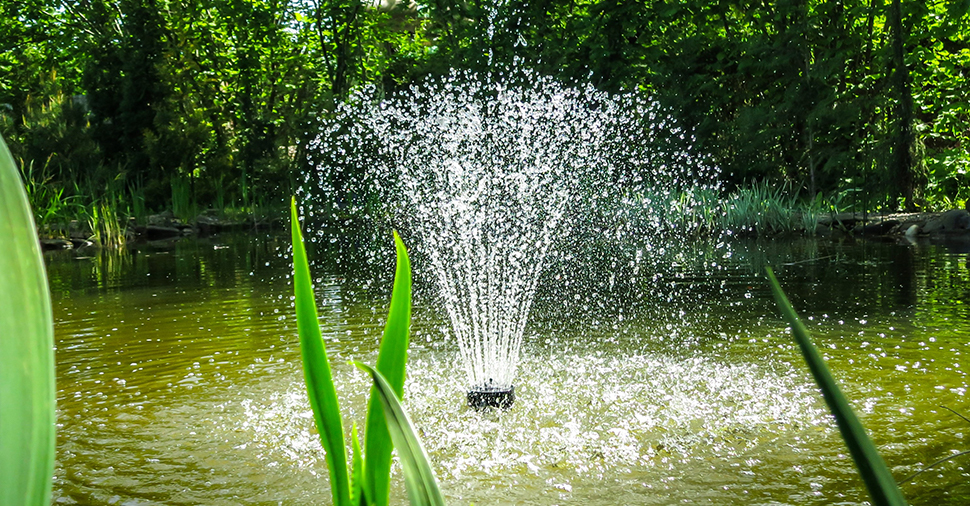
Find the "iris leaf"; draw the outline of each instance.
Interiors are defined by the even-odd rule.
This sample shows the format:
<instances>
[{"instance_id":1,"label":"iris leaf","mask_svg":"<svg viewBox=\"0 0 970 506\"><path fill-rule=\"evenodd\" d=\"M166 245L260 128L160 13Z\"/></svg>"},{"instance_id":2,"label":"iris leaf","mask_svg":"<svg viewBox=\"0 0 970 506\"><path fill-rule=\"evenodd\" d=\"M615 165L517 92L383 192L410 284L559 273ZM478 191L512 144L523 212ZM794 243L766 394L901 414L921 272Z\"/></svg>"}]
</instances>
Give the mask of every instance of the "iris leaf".
<instances>
[{"instance_id":1,"label":"iris leaf","mask_svg":"<svg viewBox=\"0 0 970 506\"><path fill-rule=\"evenodd\" d=\"M426 453L417 436L410 420L403 408L394 389L384 377L373 368L358 362L357 366L371 375L385 414L387 428L397 450L403 469L409 500L412 506L444 506L444 501Z\"/></svg>"},{"instance_id":2,"label":"iris leaf","mask_svg":"<svg viewBox=\"0 0 970 506\"><path fill-rule=\"evenodd\" d=\"M836 420L837 425L873 501L875 506L903 506L907 504L892 475L832 376L817 348L812 344L808 331L801 322L771 269L767 267L767 273L775 299L785 319L789 323L792 333L811 372L829 408Z\"/></svg>"},{"instance_id":3,"label":"iris leaf","mask_svg":"<svg viewBox=\"0 0 970 506\"><path fill-rule=\"evenodd\" d=\"M394 238L397 258L393 289L388 316L382 339L376 368L386 380L399 399L403 396L411 314L411 271L407 251L399 235L394 231ZM375 385L371 390L364 433L365 467L364 473L368 478L368 498L378 506L388 506L389 493L391 454L393 444L384 420L384 412Z\"/></svg>"},{"instance_id":4,"label":"iris leaf","mask_svg":"<svg viewBox=\"0 0 970 506\"><path fill-rule=\"evenodd\" d=\"M321 438L330 475L333 503L338 506L350 506L350 481L347 466L343 427L336 391L332 379L331 369L319 325L309 267L297 213L295 198L291 202L291 226L293 249L295 305L305 381L316 425Z\"/></svg>"},{"instance_id":5,"label":"iris leaf","mask_svg":"<svg viewBox=\"0 0 970 506\"><path fill-rule=\"evenodd\" d=\"M48 284L35 226L21 178L5 142L0 137L0 235L4 243L0 258L0 505L37 506L50 504L55 451L55 384L53 322Z\"/></svg>"}]
</instances>

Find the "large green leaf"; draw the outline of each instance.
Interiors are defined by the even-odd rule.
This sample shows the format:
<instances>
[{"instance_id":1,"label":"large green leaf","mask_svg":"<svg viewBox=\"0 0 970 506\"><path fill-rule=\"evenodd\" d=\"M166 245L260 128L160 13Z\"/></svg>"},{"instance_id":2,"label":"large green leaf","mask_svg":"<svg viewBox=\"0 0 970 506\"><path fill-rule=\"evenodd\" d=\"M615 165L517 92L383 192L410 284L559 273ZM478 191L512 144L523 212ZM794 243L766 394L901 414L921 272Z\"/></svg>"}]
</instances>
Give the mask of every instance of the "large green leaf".
<instances>
[{"instance_id":1,"label":"large green leaf","mask_svg":"<svg viewBox=\"0 0 970 506\"><path fill-rule=\"evenodd\" d=\"M397 258L394 282L388 317L380 347L376 368L387 381L399 399L403 397L403 390L411 314L411 273L408 255L402 240L395 230L394 236ZM393 445L386 426L382 405L377 398L377 389L376 384L371 390L365 428L365 475L369 479L365 482L369 488L367 495L377 506L387 506L389 502L389 491L391 456Z\"/></svg>"},{"instance_id":2,"label":"large green leaf","mask_svg":"<svg viewBox=\"0 0 970 506\"><path fill-rule=\"evenodd\" d=\"M776 301L789 324L793 335L810 370L836 420L837 425L855 463L876 506L903 506L907 504L888 468L832 376L821 355L812 343L808 331L801 322L770 268L766 269Z\"/></svg>"},{"instance_id":3,"label":"large green leaf","mask_svg":"<svg viewBox=\"0 0 970 506\"><path fill-rule=\"evenodd\" d=\"M0 137L0 235L4 243L0 258L0 506L30 506L50 504L55 451L55 384L52 312L46 275L35 226L19 174L6 144Z\"/></svg>"},{"instance_id":4,"label":"large green leaf","mask_svg":"<svg viewBox=\"0 0 970 506\"><path fill-rule=\"evenodd\" d=\"M291 202L291 225L293 249L295 304L305 380L310 403L325 452L331 480L333 503L338 506L350 506L350 483L347 466L343 427L335 388L333 384L330 366L320 330L309 268L294 198Z\"/></svg>"},{"instance_id":5,"label":"large green leaf","mask_svg":"<svg viewBox=\"0 0 970 506\"><path fill-rule=\"evenodd\" d=\"M379 399L386 415L386 425L401 461L411 506L444 506L444 501L426 453L417 436L410 420L403 408L394 389L378 371L362 363L356 363L357 366L371 375Z\"/></svg>"}]
</instances>

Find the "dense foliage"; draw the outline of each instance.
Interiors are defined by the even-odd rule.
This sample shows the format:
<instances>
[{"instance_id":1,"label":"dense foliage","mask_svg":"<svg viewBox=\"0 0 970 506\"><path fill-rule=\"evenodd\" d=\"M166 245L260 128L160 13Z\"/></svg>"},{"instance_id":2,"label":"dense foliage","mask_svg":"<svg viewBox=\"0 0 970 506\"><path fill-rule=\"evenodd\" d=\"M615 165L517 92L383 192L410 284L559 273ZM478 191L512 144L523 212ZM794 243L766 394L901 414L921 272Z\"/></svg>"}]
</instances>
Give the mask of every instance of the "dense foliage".
<instances>
[{"instance_id":1,"label":"dense foliage","mask_svg":"<svg viewBox=\"0 0 970 506\"><path fill-rule=\"evenodd\" d=\"M477 0L424 0L406 5L385 0L0 0L0 128L23 167L35 207L62 209L108 199L132 215L186 205L247 208L283 199L306 166L308 143L319 134L322 116L357 86L370 83L388 92L454 67L483 71L509 65L525 66L568 82L590 81L608 91L640 89L655 96L696 133L699 148L714 157L729 187L765 180L785 183L813 197L820 191L829 200L871 209L954 204L967 199L970 167L970 1L879 0L683 1L551 0L488 2Z\"/></svg>"}]
</instances>

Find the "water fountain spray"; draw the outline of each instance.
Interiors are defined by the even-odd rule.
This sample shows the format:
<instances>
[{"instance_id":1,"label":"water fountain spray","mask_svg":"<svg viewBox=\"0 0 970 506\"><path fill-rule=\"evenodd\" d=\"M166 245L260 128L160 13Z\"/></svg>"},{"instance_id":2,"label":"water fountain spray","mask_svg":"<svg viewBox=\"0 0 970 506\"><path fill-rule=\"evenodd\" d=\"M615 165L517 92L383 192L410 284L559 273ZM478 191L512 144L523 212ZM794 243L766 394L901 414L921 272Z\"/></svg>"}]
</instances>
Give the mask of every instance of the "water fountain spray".
<instances>
[{"instance_id":1,"label":"water fountain spray","mask_svg":"<svg viewBox=\"0 0 970 506\"><path fill-rule=\"evenodd\" d=\"M676 182L688 154L657 142L658 137L681 136L656 104L633 95L613 96L589 87L569 88L551 79L517 71L516 86L509 76L482 76L459 72L378 102L368 101L363 94L341 112L343 118L354 118L337 144L354 147L339 154L330 165L367 167L369 194L379 194L401 229L408 230L417 240L413 249L424 255L450 321L450 327L467 380L467 402L474 407L510 408L515 398L514 379L529 313L543 269L557 256L555 242L578 221L589 218L583 211L608 205L618 206L616 188L630 189L650 178ZM325 151L334 140L321 136L317 150Z\"/></svg>"}]
</instances>

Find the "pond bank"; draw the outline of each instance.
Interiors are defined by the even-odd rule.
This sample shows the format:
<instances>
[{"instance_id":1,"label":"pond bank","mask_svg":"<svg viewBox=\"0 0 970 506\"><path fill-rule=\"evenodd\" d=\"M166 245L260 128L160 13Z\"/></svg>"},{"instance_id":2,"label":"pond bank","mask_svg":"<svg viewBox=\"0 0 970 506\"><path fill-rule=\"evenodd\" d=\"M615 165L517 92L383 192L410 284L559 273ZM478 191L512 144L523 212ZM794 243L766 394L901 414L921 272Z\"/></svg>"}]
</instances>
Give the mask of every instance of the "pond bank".
<instances>
[{"instance_id":1,"label":"pond bank","mask_svg":"<svg viewBox=\"0 0 970 506\"><path fill-rule=\"evenodd\" d=\"M922 237L970 240L970 211L962 208L941 212L893 213L877 213L849 212L819 215L814 234L805 234L821 237L837 236L903 238L915 239ZM190 220L181 220L168 211L147 217L143 225L132 219L122 230L127 244L151 241L168 240L189 236L203 237L219 233L252 230L266 230L279 229L283 226L281 217L259 216L252 214L227 216L216 210L209 210ZM39 238L43 250L60 250L99 246L98 241L87 224L74 221L65 227L60 227L64 232L58 236L42 232ZM756 232L752 235L764 235L773 236L778 234L760 234Z\"/></svg>"},{"instance_id":2,"label":"pond bank","mask_svg":"<svg viewBox=\"0 0 970 506\"><path fill-rule=\"evenodd\" d=\"M266 230L281 227L281 219L251 214L228 216L217 210L209 210L190 220L182 220L169 211L148 216L142 225L132 217L126 226L121 229L127 244L151 241L169 240L189 236L198 236L203 237L219 233L252 230ZM77 221L73 221L65 227L59 227L63 233L57 236L41 232L39 238L42 250L60 250L99 246L99 242L89 225Z\"/></svg>"},{"instance_id":3,"label":"pond bank","mask_svg":"<svg viewBox=\"0 0 970 506\"><path fill-rule=\"evenodd\" d=\"M920 237L970 237L970 212L965 209L956 209L942 212L876 214L870 213L841 213L819 217L815 235L824 236L835 234L846 234L854 236L897 237L915 238Z\"/></svg>"}]
</instances>

